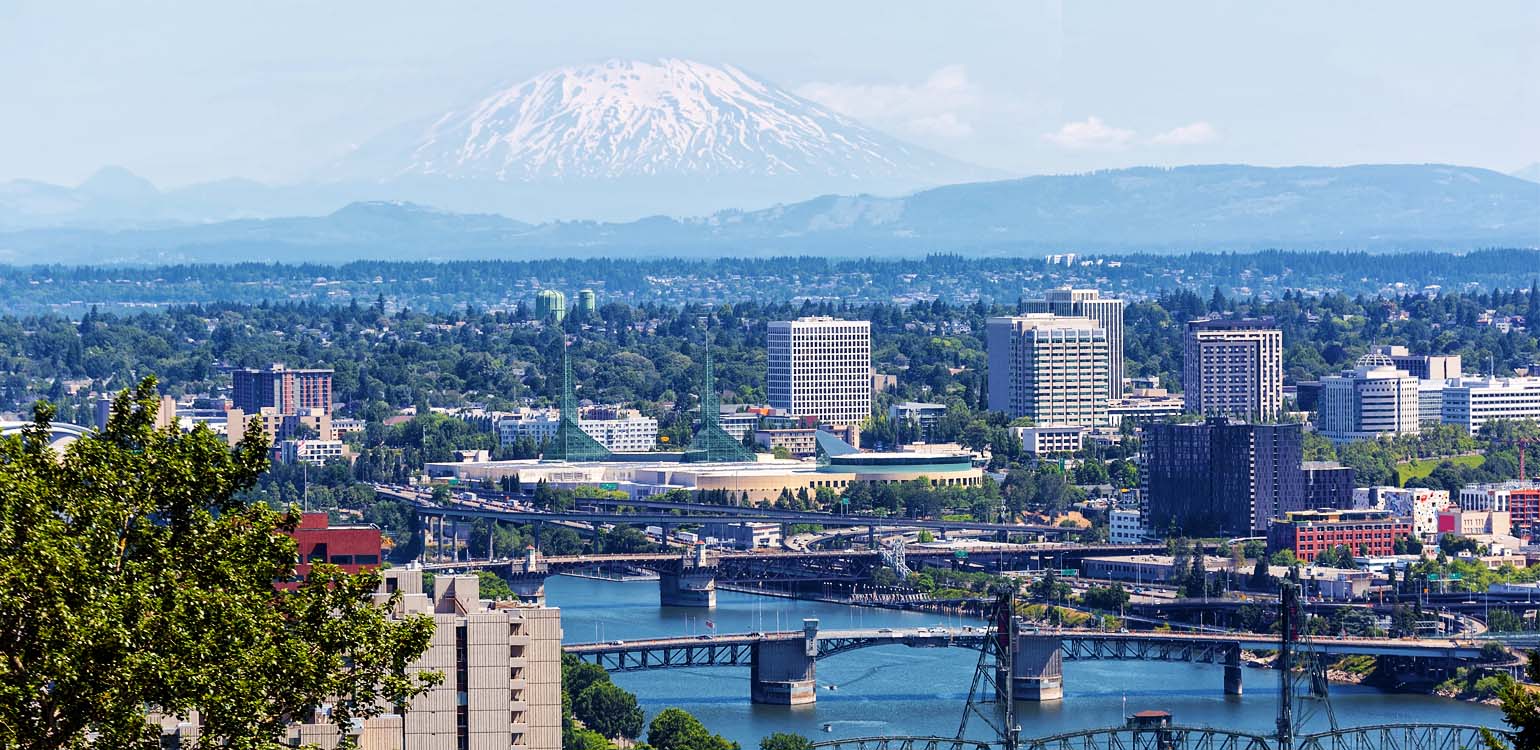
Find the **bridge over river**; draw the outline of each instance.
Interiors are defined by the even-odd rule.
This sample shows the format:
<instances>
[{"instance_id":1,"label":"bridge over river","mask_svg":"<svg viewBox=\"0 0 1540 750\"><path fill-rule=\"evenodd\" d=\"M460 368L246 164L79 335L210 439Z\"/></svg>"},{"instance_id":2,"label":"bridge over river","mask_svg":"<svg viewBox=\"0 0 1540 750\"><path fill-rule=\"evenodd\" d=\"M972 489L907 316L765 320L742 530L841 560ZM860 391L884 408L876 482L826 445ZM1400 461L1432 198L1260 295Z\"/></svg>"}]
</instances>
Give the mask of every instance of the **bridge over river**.
<instances>
[{"instance_id":1,"label":"bridge over river","mask_svg":"<svg viewBox=\"0 0 1540 750\"><path fill-rule=\"evenodd\" d=\"M750 667L750 697L755 703L802 704L816 702L816 661L855 649L891 645L924 648L957 647L979 651L993 634L981 627L882 628L874 629L821 629L818 620L809 619L801 631L745 633L565 645L563 650L614 672L714 666ZM1239 695L1242 690L1241 650L1274 650L1280 645L1276 636L1241 633L1118 633L1065 629L1021 629L1011 645L1013 694L1020 700L1051 701L1063 698L1063 660L1139 660L1208 663L1224 666L1224 693ZM1314 652L1328 656L1363 655L1417 659L1447 667L1481 658L1480 643L1436 639L1316 638L1311 643Z\"/></svg>"}]
</instances>

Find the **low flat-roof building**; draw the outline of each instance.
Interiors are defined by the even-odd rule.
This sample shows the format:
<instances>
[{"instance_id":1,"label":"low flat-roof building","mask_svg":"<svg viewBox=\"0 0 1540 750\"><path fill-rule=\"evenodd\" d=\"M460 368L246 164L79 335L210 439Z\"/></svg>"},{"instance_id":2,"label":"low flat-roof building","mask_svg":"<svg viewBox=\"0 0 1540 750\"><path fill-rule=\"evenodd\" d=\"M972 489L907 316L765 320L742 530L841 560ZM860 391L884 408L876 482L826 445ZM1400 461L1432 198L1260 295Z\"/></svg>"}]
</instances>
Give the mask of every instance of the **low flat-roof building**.
<instances>
[{"instance_id":1,"label":"low flat-roof building","mask_svg":"<svg viewBox=\"0 0 1540 750\"><path fill-rule=\"evenodd\" d=\"M617 460L585 462L522 460L474 462L435 462L424 465L429 478L497 484L505 477L518 477L523 488L532 488L542 480L554 487L600 486L621 491L637 499L673 490L721 490L746 501L774 500L785 490L794 493L804 488L811 494L824 487L838 493L858 482L880 483L901 482L924 478L936 486L976 487L982 482L983 470L973 466L970 453L951 451L889 453L855 452L829 457L827 462L764 459L754 462L682 463L679 454L660 453L617 456Z\"/></svg>"},{"instance_id":2,"label":"low flat-roof building","mask_svg":"<svg viewBox=\"0 0 1540 750\"><path fill-rule=\"evenodd\" d=\"M1274 520L1267 530L1269 554L1289 549L1298 559L1309 562L1322 552L1340 546L1346 547L1353 555L1381 556L1394 554L1396 540L1413 535L1411 519L1393 516L1386 510L1369 510L1319 509L1286 513L1284 518Z\"/></svg>"},{"instance_id":3,"label":"low flat-roof building","mask_svg":"<svg viewBox=\"0 0 1540 750\"><path fill-rule=\"evenodd\" d=\"M1169 555L1140 554L1138 555L1087 557L1083 561L1083 574L1089 578L1159 583L1176 578L1189 572L1185 565L1182 571L1174 570L1174 558ZM1234 561L1230 558L1205 555L1203 565L1205 570L1210 572L1229 571L1234 569Z\"/></svg>"},{"instance_id":4,"label":"low flat-roof building","mask_svg":"<svg viewBox=\"0 0 1540 750\"><path fill-rule=\"evenodd\" d=\"M1046 425L1042 426L1022 427L1012 428L1021 442L1023 450L1027 453L1036 456L1046 456L1078 453L1082 449L1084 437L1090 428L1081 426L1061 425Z\"/></svg>"}]
</instances>

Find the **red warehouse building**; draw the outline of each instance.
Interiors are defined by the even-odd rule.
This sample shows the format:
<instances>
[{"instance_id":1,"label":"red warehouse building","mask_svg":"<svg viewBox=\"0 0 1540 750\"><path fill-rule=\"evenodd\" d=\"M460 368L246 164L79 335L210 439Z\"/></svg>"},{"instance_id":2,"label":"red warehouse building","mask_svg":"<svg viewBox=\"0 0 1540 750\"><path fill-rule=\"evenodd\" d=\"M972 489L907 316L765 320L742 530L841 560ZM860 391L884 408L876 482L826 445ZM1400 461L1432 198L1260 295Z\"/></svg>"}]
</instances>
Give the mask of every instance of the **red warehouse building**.
<instances>
[{"instance_id":1,"label":"red warehouse building","mask_svg":"<svg viewBox=\"0 0 1540 750\"><path fill-rule=\"evenodd\" d=\"M1394 555L1395 540L1413 535L1412 519L1394 516L1384 510L1321 510L1289 512L1284 519L1274 519L1268 530L1268 550L1269 554L1288 549L1301 561L1312 561L1319 552L1339 546L1345 546L1356 556L1362 549L1372 556Z\"/></svg>"}]
</instances>

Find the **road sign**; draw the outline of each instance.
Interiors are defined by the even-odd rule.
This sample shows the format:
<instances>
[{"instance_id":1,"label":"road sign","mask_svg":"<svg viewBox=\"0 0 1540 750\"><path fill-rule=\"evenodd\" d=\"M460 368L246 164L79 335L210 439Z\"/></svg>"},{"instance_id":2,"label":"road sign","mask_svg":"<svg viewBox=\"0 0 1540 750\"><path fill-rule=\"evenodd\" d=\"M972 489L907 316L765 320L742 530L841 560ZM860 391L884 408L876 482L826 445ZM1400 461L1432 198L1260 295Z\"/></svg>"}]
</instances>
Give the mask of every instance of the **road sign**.
<instances>
[{"instance_id":1,"label":"road sign","mask_svg":"<svg viewBox=\"0 0 1540 750\"><path fill-rule=\"evenodd\" d=\"M1058 572L1060 576L1067 577L1077 577L1079 572L1075 569L1060 569Z\"/></svg>"},{"instance_id":2,"label":"road sign","mask_svg":"<svg viewBox=\"0 0 1540 750\"><path fill-rule=\"evenodd\" d=\"M967 551L959 549L954 552L954 557L957 559L965 559L968 555Z\"/></svg>"},{"instance_id":3,"label":"road sign","mask_svg":"<svg viewBox=\"0 0 1540 750\"><path fill-rule=\"evenodd\" d=\"M617 482L601 482L599 486L600 490L613 491L617 491L619 488Z\"/></svg>"}]
</instances>

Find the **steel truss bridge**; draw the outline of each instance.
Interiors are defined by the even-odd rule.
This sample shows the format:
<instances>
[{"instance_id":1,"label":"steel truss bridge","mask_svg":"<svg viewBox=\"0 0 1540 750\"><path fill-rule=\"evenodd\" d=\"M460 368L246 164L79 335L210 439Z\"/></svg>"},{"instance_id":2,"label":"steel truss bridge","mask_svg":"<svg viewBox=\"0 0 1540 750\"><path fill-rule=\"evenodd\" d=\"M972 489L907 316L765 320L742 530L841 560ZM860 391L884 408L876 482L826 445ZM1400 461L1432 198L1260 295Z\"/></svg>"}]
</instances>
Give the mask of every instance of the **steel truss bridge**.
<instances>
[{"instance_id":1,"label":"steel truss bridge","mask_svg":"<svg viewBox=\"0 0 1540 750\"><path fill-rule=\"evenodd\" d=\"M1291 748L1283 748L1275 737L1217 729L1174 726L1144 728L1112 727L1072 732L1022 741L1022 750L1474 750L1485 747L1481 726L1446 724L1395 724L1346 727L1335 730L1294 736ZM837 742L816 743L814 747L838 747Z\"/></svg>"},{"instance_id":2,"label":"steel truss bridge","mask_svg":"<svg viewBox=\"0 0 1540 750\"><path fill-rule=\"evenodd\" d=\"M760 643L802 641L808 637L807 631L782 631L566 645L563 650L615 673L686 667L744 667L752 665L754 647ZM1107 660L1188 662L1225 665L1234 664L1238 649L1276 649L1278 640L1266 636L1243 634L1117 633L1065 630L1043 630L1041 634L1059 639L1061 658L1072 661ZM816 660L862 648L889 645L929 648L959 647L978 650L989 636L983 628L816 630ZM1360 654L1425 658L1474 659L1480 656L1479 646L1443 640L1403 640L1356 638L1322 639L1315 641L1318 651L1324 654ZM1321 750L1344 750L1338 746Z\"/></svg>"},{"instance_id":3,"label":"steel truss bridge","mask_svg":"<svg viewBox=\"0 0 1540 750\"><path fill-rule=\"evenodd\" d=\"M1454 724L1398 724L1354 727L1296 736L1290 749L1281 747L1274 737L1210 728L1171 726L1146 728L1114 727L1093 729L1022 740L1021 750L1475 750L1485 747L1481 726ZM836 739L812 743L811 747L830 750L996 750L989 741L927 736L881 736Z\"/></svg>"}]
</instances>

